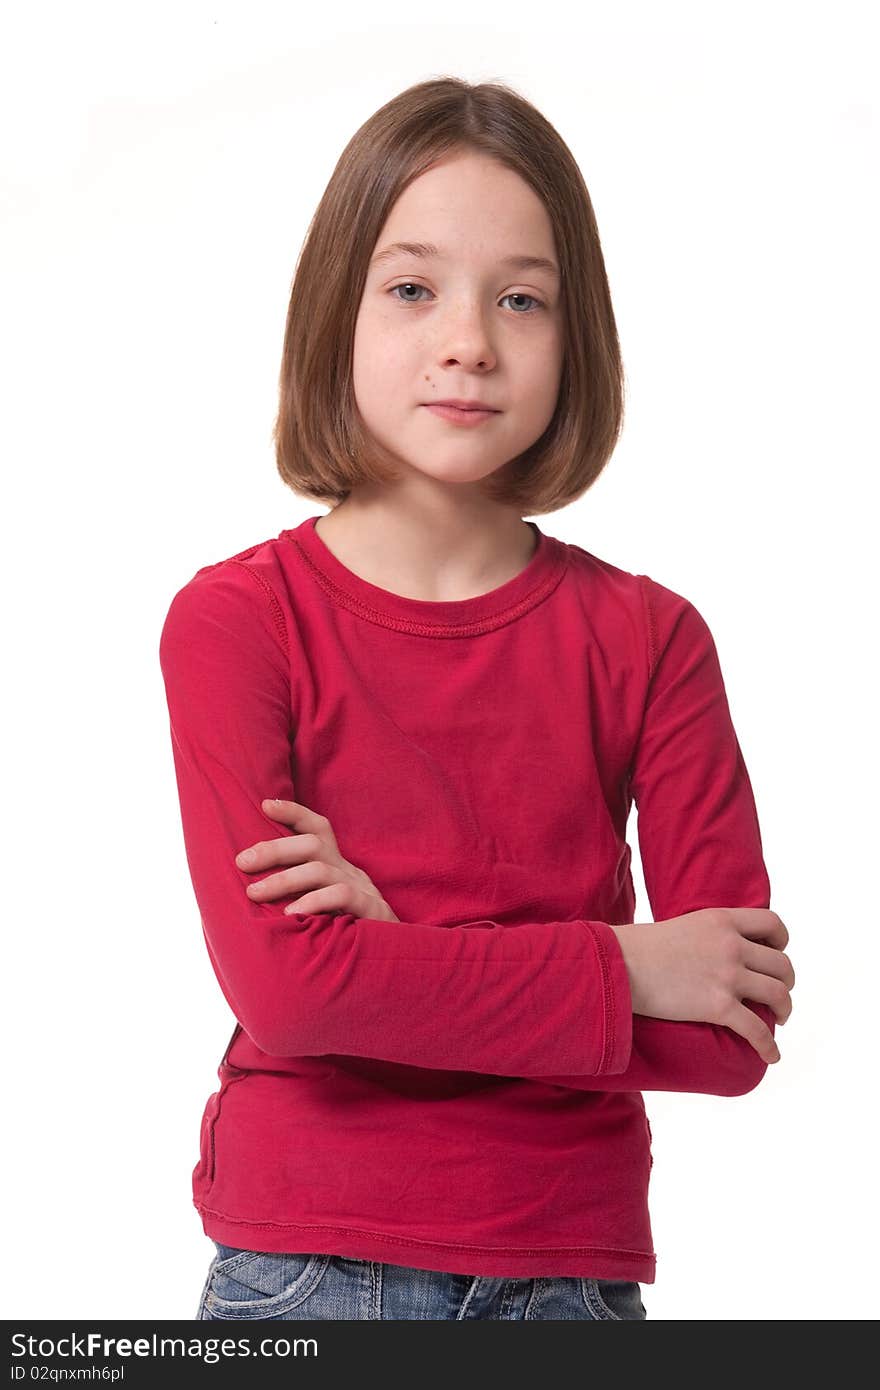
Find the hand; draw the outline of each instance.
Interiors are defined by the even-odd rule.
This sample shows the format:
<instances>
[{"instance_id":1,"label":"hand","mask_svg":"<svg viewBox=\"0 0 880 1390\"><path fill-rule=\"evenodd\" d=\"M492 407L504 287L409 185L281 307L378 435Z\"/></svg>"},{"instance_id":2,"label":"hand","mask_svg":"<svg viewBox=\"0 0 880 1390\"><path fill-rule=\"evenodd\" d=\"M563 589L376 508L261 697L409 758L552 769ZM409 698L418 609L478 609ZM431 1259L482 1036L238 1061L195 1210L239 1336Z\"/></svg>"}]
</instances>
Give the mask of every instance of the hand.
<instances>
[{"instance_id":1,"label":"hand","mask_svg":"<svg viewBox=\"0 0 880 1390\"><path fill-rule=\"evenodd\" d=\"M760 1017L741 1001L748 999L769 1005L784 1025L792 1010L790 991L796 982L791 962L782 950L790 936L779 915L768 909L714 908L695 911L657 923L631 924L613 928L620 942L630 979L633 1012L658 1018L707 1022L724 1025L746 1038L767 1063L781 1060L773 1034Z\"/></svg>"},{"instance_id":2,"label":"hand","mask_svg":"<svg viewBox=\"0 0 880 1390\"><path fill-rule=\"evenodd\" d=\"M391 921L400 921L364 872L342 857L329 819L299 803L266 799L261 808L270 818L296 828L300 833L259 842L237 854L235 862L239 868L250 873L282 865L297 866L284 869L247 886L248 897L256 901L269 901L305 889L311 889L283 909L285 913L351 913L356 916Z\"/></svg>"}]
</instances>

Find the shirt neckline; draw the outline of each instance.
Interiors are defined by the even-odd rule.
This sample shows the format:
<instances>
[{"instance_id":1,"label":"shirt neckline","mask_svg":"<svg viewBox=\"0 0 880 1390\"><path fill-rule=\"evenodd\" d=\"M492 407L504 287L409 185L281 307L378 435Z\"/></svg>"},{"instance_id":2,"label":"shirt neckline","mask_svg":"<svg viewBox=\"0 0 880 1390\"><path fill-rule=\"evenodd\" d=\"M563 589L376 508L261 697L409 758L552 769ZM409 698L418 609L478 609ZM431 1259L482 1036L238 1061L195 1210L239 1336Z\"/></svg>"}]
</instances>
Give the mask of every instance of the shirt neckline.
<instances>
[{"instance_id":1,"label":"shirt neckline","mask_svg":"<svg viewBox=\"0 0 880 1390\"><path fill-rule=\"evenodd\" d=\"M279 538L292 543L312 575L332 601L379 625L426 636L469 636L496 629L519 618L547 597L561 580L569 559L567 546L555 537L545 534L532 520L527 523L537 535L537 546L526 566L510 580L488 592L461 600L441 601L422 600L395 594L362 578L349 569L334 555L315 529L318 516L310 516L296 527L282 531Z\"/></svg>"}]
</instances>

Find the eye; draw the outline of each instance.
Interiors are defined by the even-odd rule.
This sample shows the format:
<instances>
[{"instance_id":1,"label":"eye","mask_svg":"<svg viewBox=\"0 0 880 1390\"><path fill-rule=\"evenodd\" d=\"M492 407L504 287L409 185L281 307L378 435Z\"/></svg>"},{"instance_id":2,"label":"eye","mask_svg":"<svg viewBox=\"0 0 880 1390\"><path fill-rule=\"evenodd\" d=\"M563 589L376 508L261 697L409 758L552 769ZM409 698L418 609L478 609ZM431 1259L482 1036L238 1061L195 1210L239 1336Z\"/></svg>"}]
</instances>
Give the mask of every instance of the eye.
<instances>
[{"instance_id":1,"label":"eye","mask_svg":"<svg viewBox=\"0 0 880 1390\"><path fill-rule=\"evenodd\" d=\"M423 302L412 298L401 299L396 297L396 291L401 289L418 290L424 290L428 288L412 282L401 282L400 284L390 287L388 293L396 298L396 302L403 304L408 303L413 304ZM504 299L527 300L540 308L546 307L544 303L535 297L521 292L512 292L503 297ZM537 311L533 308L522 312L518 312L513 316L525 317Z\"/></svg>"}]
</instances>

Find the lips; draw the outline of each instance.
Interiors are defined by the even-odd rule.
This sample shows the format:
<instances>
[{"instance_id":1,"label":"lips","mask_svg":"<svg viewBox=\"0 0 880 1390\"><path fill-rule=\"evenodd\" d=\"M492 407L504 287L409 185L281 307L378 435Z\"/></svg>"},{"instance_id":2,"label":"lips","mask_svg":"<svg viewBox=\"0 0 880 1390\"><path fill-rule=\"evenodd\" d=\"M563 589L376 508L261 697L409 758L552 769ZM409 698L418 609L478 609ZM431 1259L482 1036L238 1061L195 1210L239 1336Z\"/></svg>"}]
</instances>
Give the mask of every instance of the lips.
<instances>
[{"instance_id":1,"label":"lips","mask_svg":"<svg viewBox=\"0 0 880 1390\"><path fill-rule=\"evenodd\" d=\"M493 409L476 408L473 404L463 408L445 403L435 402L424 406L434 416L462 429L473 429L489 421L500 412Z\"/></svg>"},{"instance_id":2,"label":"lips","mask_svg":"<svg viewBox=\"0 0 880 1390\"><path fill-rule=\"evenodd\" d=\"M464 411L474 411L498 413L497 409L486 404L476 401L469 401L452 399L450 400L440 400L422 403L426 405L441 406L445 406Z\"/></svg>"}]
</instances>

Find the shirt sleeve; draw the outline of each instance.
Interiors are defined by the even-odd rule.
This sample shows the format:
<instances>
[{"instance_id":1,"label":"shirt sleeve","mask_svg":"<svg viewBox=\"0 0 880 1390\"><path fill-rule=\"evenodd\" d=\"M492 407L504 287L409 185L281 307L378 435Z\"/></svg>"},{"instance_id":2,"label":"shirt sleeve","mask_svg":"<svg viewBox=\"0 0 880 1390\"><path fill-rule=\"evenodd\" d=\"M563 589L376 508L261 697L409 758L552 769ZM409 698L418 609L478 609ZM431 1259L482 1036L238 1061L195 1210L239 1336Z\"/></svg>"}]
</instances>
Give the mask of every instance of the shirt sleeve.
<instances>
[{"instance_id":1,"label":"shirt sleeve","mask_svg":"<svg viewBox=\"0 0 880 1390\"><path fill-rule=\"evenodd\" d=\"M263 573L237 557L200 571L174 596L159 641L186 856L209 957L224 996L241 1026L259 1048L272 1056L354 1055L425 1067L527 1077L555 1071L600 1076L621 1072L630 1060L632 1014L628 974L617 937L605 922L575 920L527 923L514 931L488 920L447 926L356 917L352 913L283 914L296 892L267 903L253 902L244 891L253 878L237 867L234 856L248 845L288 833L263 812L261 802L270 796L293 800L291 674L284 612Z\"/></svg>"},{"instance_id":2,"label":"shirt sleeve","mask_svg":"<svg viewBox=\"0 0 880 1390\"><path fill-rule=\"evenodd\" d=\"M638 810L638 837L646 888L657 930L671 917L714 906L769 908L770 890L752 787L730 712L716 646L706 621L690 601L645 576L641 576L652 668L641 729L630 773L631 791ZM545 1077L546 1081L579 1089L612 1090L669 1090L740 1096L757 1086L769 1066L748 1041L729 1027L700 1022L662 1020L637 1014L633 1017L631 1058L623 1071L599 1080L585 1076ZM775 1032L776 1015L766 1003L745 999L745 1003Z\"/></svg>"}]
</instances>

